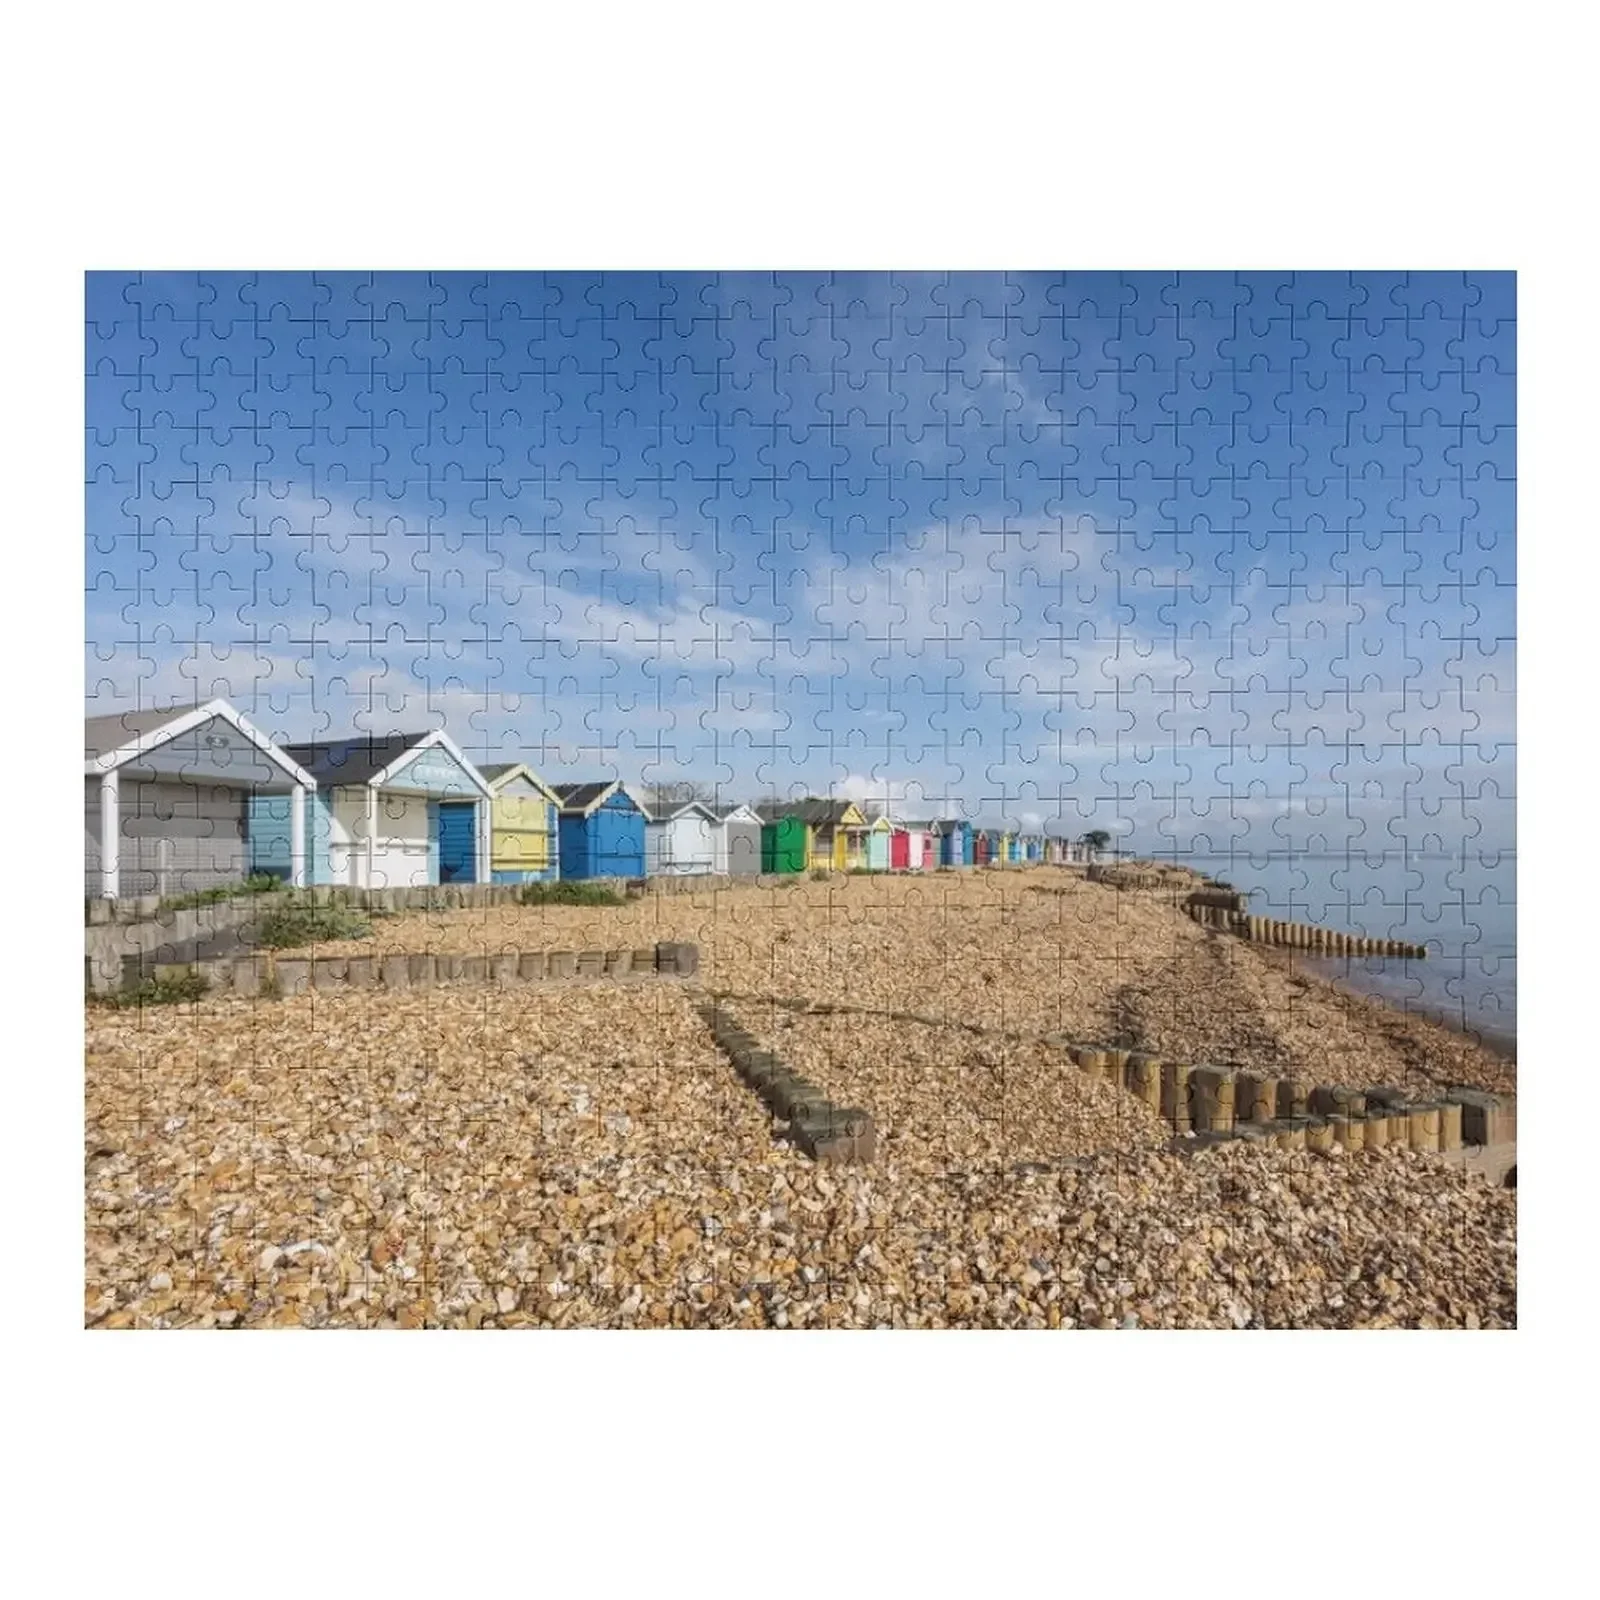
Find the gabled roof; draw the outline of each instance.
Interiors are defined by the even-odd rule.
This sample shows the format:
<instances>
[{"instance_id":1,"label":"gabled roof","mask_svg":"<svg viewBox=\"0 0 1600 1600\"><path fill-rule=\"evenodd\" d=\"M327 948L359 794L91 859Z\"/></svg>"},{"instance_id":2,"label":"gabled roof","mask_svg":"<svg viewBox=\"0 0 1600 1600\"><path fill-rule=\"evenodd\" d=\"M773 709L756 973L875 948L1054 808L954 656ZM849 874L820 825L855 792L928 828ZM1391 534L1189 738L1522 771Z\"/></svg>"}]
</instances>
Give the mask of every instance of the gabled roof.
<instances>
[{"instance_id":1,"label":"gabled roof","mask_svg":"<svg viewBox=\"0 0 1600 1600\"><path fill-rule=\"evenodd\" d=\"M362 735L343 739L291 744L286 747L290 754L316 776L320 784L336 786L366 784L425 736L419 733L381 736Z\"/></svg>"},{"instance_id":2,"label":"gabled roof","mask_svg":"<svg viewBox=\"0 0 1600 1600\"><path fill-rule=\"evenodd\" d=\"M563 815L588 817L601 807L614 793L622 792L647 820L653 820L650 812L619 779L606 782L572 783L550 785Z\"/></svg>"},{"instance_id":3,"label":"gabled roof","mask_svg":"<svg viewBox=\"0 0 1600 1600\"><path fill-rule=\"evenodd\" d=\"M794 817L812 826L865 826L866 822L853 802L811 798L792 802L764 802L755 807L764 822Z\"/></svg>"},{"instance_id":4,"label":"gabled roof","mask_svg":"<svg viewBox=\"0 0 1600 1600\"><path fill-rule=\"evenodd\" d=\"M550 802L560 805L559 797L554 789L524 762L490 764L478 768L491 790L497 793L519 776L524 777L540 790Z\"/></svg>"},{"instance_id":5,"label":"gabled roof","mask_svg":"<svg viewBox=\"0 0 1600 1600\"><path fill-rule=\"evenodd\" d=\"M741 802L733 805L720 805L712 807L717 819L720 823L735 822L759 822L763 820L758 811L746 803Z\"/></svg>"},{"instance_id":6,"label":"gabled roof","mask_svg":"<svg viewBox=\"0 0 1600 1600\"><path fill-rule=\"evenodd\" d=\"M378 788L400 778L405 765L421 751L438 745L446 749L478 790L487 796L491 791L480 773L441 729L423 732L382 735L358 735L350 738L289 745L286 750L315 776L320 785L335 787L370 785Z\"/></svg>"},{"instance_id":7,"label":"gabled roof","mask_svg":"<svg viewBox=\"0 0 1600 1600\"><path fill-rule=\"evenodd\" d=\"M258 730L226 700L219 698L203 703L110 714L85 718L85 772L98 776L129 763L215 719L224 720L265 757L296 783L316 787L316 777L293 755L291 747L279 745Z\"/></svg>"},{"instance_id":8,"label":"gabled roof","mask_svg":"<svg viewBox=\"0 0 1600 1600\"><path fill-rule=\"evenodd\" d=\"M712 807L702 802L691 800L663 817L651 818L652 822L658 825L676 820L692 813L697 813L714 824L721 820Z\"/></svg>"}]
</instances>

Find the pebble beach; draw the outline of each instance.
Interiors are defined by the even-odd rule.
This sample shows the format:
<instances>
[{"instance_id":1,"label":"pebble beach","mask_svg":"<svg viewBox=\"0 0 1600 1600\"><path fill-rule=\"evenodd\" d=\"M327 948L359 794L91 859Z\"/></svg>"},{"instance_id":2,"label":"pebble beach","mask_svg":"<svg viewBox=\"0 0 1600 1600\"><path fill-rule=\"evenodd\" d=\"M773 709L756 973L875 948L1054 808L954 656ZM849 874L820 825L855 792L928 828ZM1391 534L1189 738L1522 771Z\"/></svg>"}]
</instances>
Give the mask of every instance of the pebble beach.
<instances>
[{"instance_id":1,"label":"pebble beach","mask_svg":"<svg viewBox=\"0 0 1600 1600\"><path fill-rule=\"evenodd\" d=\"M1515 1064L1467 1037L1354 994L1284 958L1190 923L1162 893L1121 892L1049 869L811 882L637 898L617 907L510 907L381 918L371 938L316 953L480 953L695 942L701 964L693 984L597 980L504 989L478 984L260 999L224 995L181 1006L86 1011L86 1324L98 1327L1502 1327L1515 1325L1515 1193L1431 1156L1400 1149L1327 1154L1238 1145L1175 1154L1160 1118L1118 1086L1068 1070L1038 1036L1052 1032L1192 1060L1294 1071L1319 1082L1430 1091L1451 1083L1514 1093ZM710 1036L700 1008L714 994L754 1036L842 1103L869 1109L878 1126L877 1156L867 1166L820 1166L785 1140Z\"/></svg>"}]
</instances>

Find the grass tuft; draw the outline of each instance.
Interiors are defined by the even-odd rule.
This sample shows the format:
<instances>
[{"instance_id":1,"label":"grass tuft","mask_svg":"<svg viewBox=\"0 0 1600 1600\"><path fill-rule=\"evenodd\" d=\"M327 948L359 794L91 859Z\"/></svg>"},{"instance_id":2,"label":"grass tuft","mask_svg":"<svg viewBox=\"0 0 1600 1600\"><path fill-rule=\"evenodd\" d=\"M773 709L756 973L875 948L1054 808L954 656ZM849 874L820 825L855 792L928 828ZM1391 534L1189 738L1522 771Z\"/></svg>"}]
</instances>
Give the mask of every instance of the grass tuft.
<instances>
[{"instance_id":1,"label":"grass tuft","mask_svg":"<svg viewBox=\"0 0 1600 1600\"><path fill-rule=\"evenodd\" d=\"M624 897L607 884L596 882L564 881L525 884L519 897L521 905L532 906L545 905L620 906L626 903Z\"/></svg>"}]
</instances>

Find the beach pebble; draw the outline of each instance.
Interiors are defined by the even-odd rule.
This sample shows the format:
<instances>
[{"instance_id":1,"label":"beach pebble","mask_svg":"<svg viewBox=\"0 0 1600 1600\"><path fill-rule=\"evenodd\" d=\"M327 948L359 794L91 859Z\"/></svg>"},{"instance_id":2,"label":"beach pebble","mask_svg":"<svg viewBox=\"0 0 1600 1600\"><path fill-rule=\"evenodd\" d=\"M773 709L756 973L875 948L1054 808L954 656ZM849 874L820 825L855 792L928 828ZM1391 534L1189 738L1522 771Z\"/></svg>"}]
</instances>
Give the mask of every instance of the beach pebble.
<instances>
[{"instance_id":1,"label":"beach pebble","mask_svg":"<svg viewBox=\"0 0 1600 1600\"><path fill-rule=\"evenodd\" d=\"M1336 1161L1252 1144L1173 1154L1158 1121L1125 1091L1074 1066L1038 1033L1104 1040L1124 1025L1161 1050L1273 1066L1321 1052L1307 1076L1370 1085L1475 1064L1447 1039L1391 1036L1312 988L1289 1004L1281 974L1248 946L1208 938L1157 895L1073 883L1065 895L1029 889L1061 879L1022 871L994 882L878 880L642 900L603 913L578 907L513 908L385 919L373 941L444 950L628 948L675 936L701 945L700 987L654 980L315 993L267 1003L226 992L190 1008L86 1011L85 1307L95 1327L461 1327L496 1319L559 1327L1515 1327L1517 1193L1426 1155L1399 1148ZM819 1166L790 1144L715 1041L698 1009L711 983L742 989L738 1022L836 1101L873 1114L879 1145L870 1165ZM804 999L941 1015L942 1023L781 1006ZM105 1130L149 1130L119 1152ZM300 1141L312 1127L326 1154L309 1161Z\"/></svg>"}]
</instances>

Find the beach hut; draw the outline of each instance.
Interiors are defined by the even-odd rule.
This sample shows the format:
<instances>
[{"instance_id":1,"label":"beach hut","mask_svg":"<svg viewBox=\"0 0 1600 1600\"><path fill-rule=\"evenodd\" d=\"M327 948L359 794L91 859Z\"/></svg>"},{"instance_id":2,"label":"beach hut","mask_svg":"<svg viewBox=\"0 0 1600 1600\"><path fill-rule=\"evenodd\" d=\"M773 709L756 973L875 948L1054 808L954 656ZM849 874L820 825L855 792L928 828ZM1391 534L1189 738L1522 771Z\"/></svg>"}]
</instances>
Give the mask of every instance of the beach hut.
<instances>
[{"instance_id":1,"label":"beach hut","mask_svg":"<svg viewBox=\"0 0 1600 1600\"><path fill-rule=\"evenodd\" d=\"M752 875L762 871L762 819L750 806L742 804L713 807L719 822L714 839L716 855L715 871L719 874L734 875Z\"/></svg>"},{"instance_id":2,"label":"beach hut","mask_svg":"<svg viewBox=\"0 0 1600 1600\"><path fill-rule=\"evenodd\" d=\"M524 763L483 765L480 770L492 793L492 821L491 882L511 884L554 880L558 874L557 814L560 800L548 784Z\"/></svg>"},{"instance_id":3,"label":"beach hut","mask_svg":"<svg viewBox=\"0 0 1600 1600\"><path fill-rule=\"evenodd\" d=\"M850 866L864 864L864 842L868 821L853 802L809 798L800 801L764 803L756 808L766 823L793 817L806 825L808 839L808 865L814 869L847 870Z\"/></svg>"},{"instance_id":4,"label":"beach hut","mask_svg":"<svg viewBox=\"0 0 1600 1600\"><path fill-rule=\"evenodd\" d=\"M715 871L721 827L717 813L709 806L692 800L666 817L648 820L645 826L645 876L707 875Z\"/></svg>"},{"instance_id":5,"label":"beach hut","mask_svg":"<svg viewBox=\"0 0 1600 1600\"><path fill-rule=\"evenodd\" d=\"M810 829L801 818L791 815L764 816L767 807L756 807L757 813L763 816L761 828L761 870L763 874L795 873L803 871L809 862L811 851Z\"/></svg>"},{"instance_id":6,"label":"beach hut","mask_svg":"<svg viewBox=\"0 0 1600 1600\"><path fill-rule=\"evenodd\" d=\"M602 877L638 878L645 876L645 829L650 816L645 806L619 781L552 785L560 803L558 814L559 870L561 879L588 879Z\"/></svg>"},{"instance_id":7,"label":"beach hut","mask_svg":"<svg viewBox=\"0 0 1600 1600\"><path fill-rule=\"evenodd\" d=\"M973 865L986 866L990 862L992 847L992 836L988 830L975 830L973 837Z\"/></svg>"},{"instance_id":8,"label":"beach hut","mask_svg":"<svg viewBox=\"0 0 1600 1600\"><path fill-rule=\"evenodd\" d=\"M1029 835L1024 843L1024 855L1027 862L1031 864L1043 862L1043 840L1041 836L1035 835Z\"/></svg>"},{"instance_id":9,"label":"beach hut","mask_svg":"<svg viewBox=\"0 0 1600 1600\"><path fill-rule=\"evenodd\" d=\"M488 881L491 850L493 794L483 776L442 730L285 745L290 756L317 779L307 843L307 881L313 884L377 889ZM252 800L249 822L252 869L283 874L290 860L289 820L280 801L268 797Z\"/></svg>"},{"instance_id":10,"label":"beach hut","mask_svg":"<svg viewBox=\"0 0 1600 1600\"><path fill-rule=\"evenodd\" d=\"M964 820L948 819L939 824L939 865L957 867L974 865L976 860L974 831L970 823Z\"/></svg>"},{"instance_id":11,"label":"beach hut","mask_svg":"<svg viewBox=\"0 0 1600 1600\"><path fill-rule=\"evenodd\" d=\"M910 828L903 824L895 825L890 838L890 868L894 871L904 871L911 869L911 847L912 833Z\"/></svg>"},{"instance_id":12,"label":"beach hut","mask_svg":"<svg viewBox=\"0 0 1600 1600\"><path fill-rule=\"evenodd\" d=\"M85 891L91 898L181 894L243 880L251 869L250 806L271 796L283 817L282 877L297 886L305 882L306 831L316 780L305 768L222 698L200 704L107 714L85 718Z\"/></svg>"},{"instance_id":13,"label":"beach hut","mask_svg":"<svg viewBox=\"0 0 1600 1600\"><path fill-rule=\"evenodd\" d=\"M871 871L888 871L891 867L892 842L896 831L892 822L886 817L880 816L869 824L865 833L864 866Z\"/></svg>"},{"instance_id":14,"label":"beach hut","mask_svg":"<svg viewBox=\"0 0 1600 1600\"><path fill-rule=\"evenodd\" d=\"M904 858L899 870L921 871L938 865L938 823L924 821L905 821L896 824L896 834L891 846Z\"/></svg>"}]
</instances>

